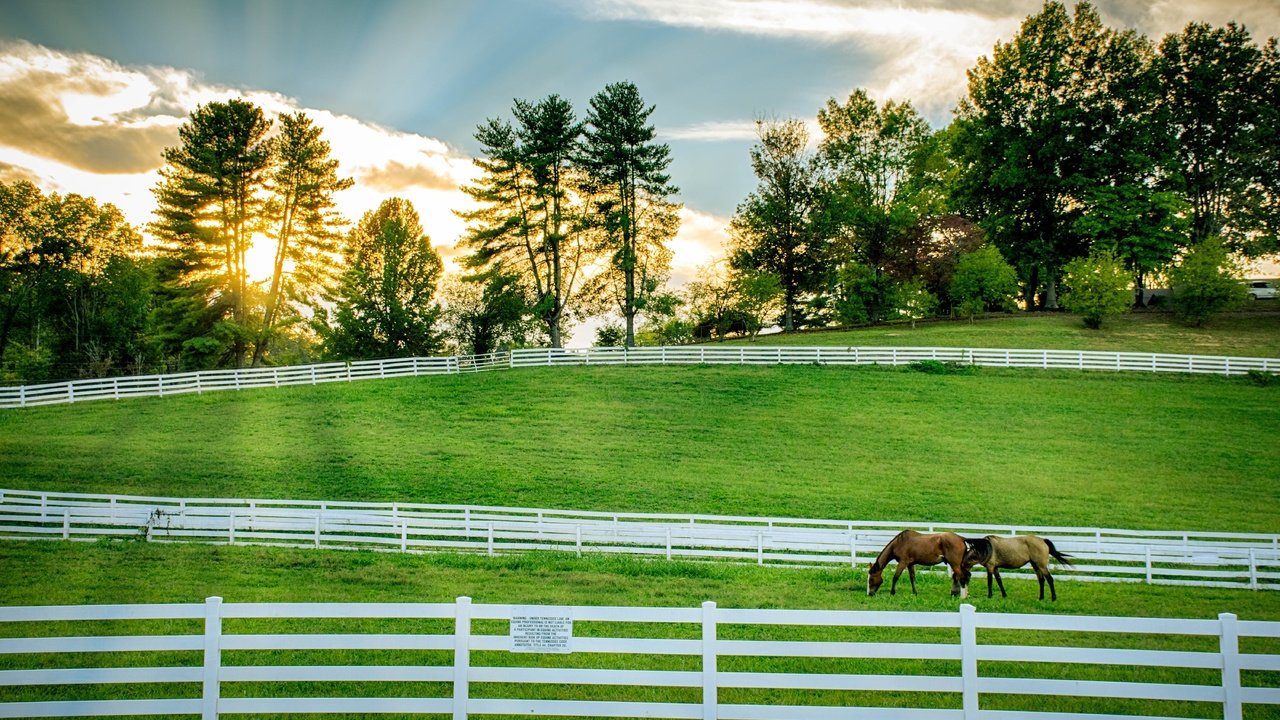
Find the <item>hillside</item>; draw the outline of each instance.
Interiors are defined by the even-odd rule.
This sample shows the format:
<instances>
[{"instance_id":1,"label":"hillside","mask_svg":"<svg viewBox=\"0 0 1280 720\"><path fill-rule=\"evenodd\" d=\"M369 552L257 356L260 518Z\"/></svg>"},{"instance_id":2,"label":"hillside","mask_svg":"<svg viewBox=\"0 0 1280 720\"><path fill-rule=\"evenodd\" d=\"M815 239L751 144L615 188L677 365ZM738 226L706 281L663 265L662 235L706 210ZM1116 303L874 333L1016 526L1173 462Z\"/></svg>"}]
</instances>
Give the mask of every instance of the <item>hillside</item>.
<instances>
[{"instance_id":1,"label":"hillside","mask_svg":"<svg viewBox=\"0 0 1280 720\"><path fill-rule=\"evenodd\" d=\"M1275 531L1274 510L1280 500L1279 386L1259 387L1243 379L992 370L956 375L929 375L908 370L835 367L554 368L94 403L0 413L0 487L158 495L380 500L556 507L582 509L936 521Z\"/></svg>"}]
</instances>

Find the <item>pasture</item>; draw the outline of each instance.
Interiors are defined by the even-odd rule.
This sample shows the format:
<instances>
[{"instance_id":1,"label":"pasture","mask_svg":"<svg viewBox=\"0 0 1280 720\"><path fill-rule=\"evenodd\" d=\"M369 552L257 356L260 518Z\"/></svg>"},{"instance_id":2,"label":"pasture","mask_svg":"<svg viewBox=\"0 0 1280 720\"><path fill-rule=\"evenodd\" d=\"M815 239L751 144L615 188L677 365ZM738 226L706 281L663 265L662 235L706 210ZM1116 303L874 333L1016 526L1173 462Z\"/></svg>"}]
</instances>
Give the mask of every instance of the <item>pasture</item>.
<instances>
[{"instance_id":1,"label":"pasture","mask_svg":"<svg viewBox=\"0 0 1280 720\"><path fill-rule=\"evenodd\" d=\"M1274 532L1274 509L1280 501L1280 444L1273 441L1280 418L1280 388L1226 378L986 369L947 376L884 368L695 366L628 368L545 368L479 375L416 378L47 407L0 413L0 488L159 495L459 503L594 510L893 520L908 522L998 523Z\"/></svg>"}]
</instances>

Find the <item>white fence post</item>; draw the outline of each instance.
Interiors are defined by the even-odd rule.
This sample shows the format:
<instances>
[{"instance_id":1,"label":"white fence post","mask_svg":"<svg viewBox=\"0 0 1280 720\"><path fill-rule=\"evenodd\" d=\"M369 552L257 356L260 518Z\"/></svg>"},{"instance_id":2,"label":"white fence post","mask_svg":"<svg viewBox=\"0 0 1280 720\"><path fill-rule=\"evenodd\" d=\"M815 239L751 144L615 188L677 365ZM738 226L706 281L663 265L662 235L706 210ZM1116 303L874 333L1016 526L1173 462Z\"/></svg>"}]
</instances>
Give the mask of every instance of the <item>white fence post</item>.
<instances>
[{"instance_id":1,"label":"white fence post","mask_svg":"<svg viewBox=\"0 0 1280 720\"><path fill-rule=\"evenodd\" d=\"M487 540L487 555L492 558L495 555L494 548L494 525L491 521L488 525Z\"/></svg>"},{"instance_id":2,"label":"white fence post","mask_svg":"<svg viewBox=\"0 0 1280 720\"><path fill-rule=\"evenodd\" d=\"M967 720L976 720L979 711L978 692L976 622L976 614L975 607L966 603L960 606L960 631L963 717Z\"/></svg>"},{"instance_id":3,"label":"white fence post","mask_svg":"<svg viewBox=\"0 0 1280 720\"><path fill-rule=\"evenodd\" d=\"M318 549L321 545L321 516L317 513L314 519L314 546Z\"/></svg>"},{"instance_id":4,"label":"white fence post","mask_svg":"<svg viewBox=\"0 0 1280 720\"><path fill-rule=\"evenodd\" d=\"M229 515L229 529L228 533L230 545L234 545L235 541L236 514L232 511Z\"/></svg>"},{"instance_id":5,"label":"white fence post","mask_svg":"<svg viewBox=\"0 0 1280 720\"><path fill-rule=\"evenodd\" d=\"M21 385L23 386L19 386L19 408L26 408L26 390L25 385Z\"/></svg>"},{"instance_id":6,"label":"white fence post","mask_svg":"<svg viewBox=\"0 0 1280 720\"><path fill-rule=\"evenodd\" d=\"M1145 577L1147 585L1152 583L1152 568L1151 551L1148 546L1145 550L1145 569L1146 573Z\"/></svg>"},{"instance_id":7,"label":"white fence post","mask_svg":"<svg viewBox=\"0 0 1280 720\"><path fill-rule=\"evenodd\" d=\"M582 530L581 525L575 525L575 544L577 557L582 557Z\"/></svg>"},{"instance_id":8,"label":"white fence post","mask_svg":"<svg viewBox=\"0 0 1280 720\"><path fill-rule=\"evenodd\" d=\"M456 599L455 614L455 642L453 692L453 720L467 720L468 715L467 708L469 693L469 671L470 665L469 650L471 630L471 597L461 596Z\"/></svg>"},{"instance_id":9,"label":"white fence post","mask_svg":"<svg viewBox=\"0 0 1280 720\"><path fill-rule=\"evenodd\" d=\"M217 720L220 695L220 683L219 679L221 660L221 652L220 648L222 629L221 609L222 597L213 596L206 599L205 610L202 710L202 720Z\"/></svg>"},{"instance_id":10,"label":"white fence post","mask_svg":"<svg viewBox=\"0 0 1280 720\"><path fill-rule=\"evenodd\" d=\"M62 539L69 540L70 534L70 513L69 509L64 509L63 515L62 532Z\"/></svg>"},{"instance_id":11,"label":"white fence post","mask_svg":"<svg viewBox=\"0 0 1280 720\"><path fill-rule=\"evenodd\" d=\"M1258 590L1258 577L1257 564L1255 550L1250 549L1248 553L1249 561L1249 573L1250 589L1254 590Z\"/></svg>"},{"instance_id":12,"label":"white fence post","mask_svg":"<svg viewBox=\"0 0 1280 720\"><path fill-rule=\"evenodd\" d=\"M68 381L67 386L67 391L68 403L72 405L75 401L74 394L74 385Z\"/></svg>"},{"instance_id":13,"label":"white fence post","mask_svg":"<svg viewBox=\"0 0 1280 720\"><path fill-rule=\"evenodd\" d=\"M702 669L703 691L703 720L714 720L718 717L717 668L717 636L716 603L712 601L705 601L702 605Z\"/></svg>"},{"instance_id":14,"label":"white fence post","mask_svg":"<svg viewBox=\"0 0 1280 720\"><path fill-rule=\"evenodd\" d=\"M1222 661L1222 677L1224 720L1242 720L1243 710L1238 639L1237 615L1230 613L1221 613L1219 617L1220 623L1220 650Z\"/></svg>"}]
</instances>

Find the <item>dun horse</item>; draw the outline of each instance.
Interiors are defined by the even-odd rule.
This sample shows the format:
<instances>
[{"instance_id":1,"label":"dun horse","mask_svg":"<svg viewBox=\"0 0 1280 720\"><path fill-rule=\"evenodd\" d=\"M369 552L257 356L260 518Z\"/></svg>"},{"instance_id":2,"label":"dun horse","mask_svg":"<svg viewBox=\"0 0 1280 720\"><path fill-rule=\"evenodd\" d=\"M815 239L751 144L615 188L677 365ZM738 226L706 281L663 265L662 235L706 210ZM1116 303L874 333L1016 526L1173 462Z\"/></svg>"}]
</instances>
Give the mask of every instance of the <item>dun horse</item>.
<instances>
[{"instance_id":1,"label":"dun horse","mask_svg":"<svg viewBox=\"0 0 1280 720\"><path fill-rule=\"evenodd\" d=\"M1040 591L1039 599L1043 601L1045 581L1048 580L1052 600L1057 601L1053 578L1048 569L1049 557L1056 559L1065 565L1071 565L1069 556L1059 552L1051 541L1034 535L1006 536L989 535L982 538L969 538L965 540L968 546L964 559L965 568L970 568L974 565L982 565L987 571L988 597L992 597L992 577L998 583L1003 597L1007 597L999 569L1015 569L1030 563L1039 581Z\"/></svg>"},{"instance_id":2,"label":"dun horse","mask_svg":"<svg viewBox=\"0 0 1280 720\"><path fill-rule=\"evenodd\" d=\"M923 534L912 530L904 530L889 542L870 566L868 572L868 596L874 596L883 584L883 571L890 561L897 561L897 567L892 580L890 594L895 594L897 581L905 568L908 572L914 595L916 591L914 565L933 566L945 561L952 569L952 594L967 598L967 587L970 576L969 566L964 564L966 544L964 539L954 533Z\"/></svg>"}]
</instances>

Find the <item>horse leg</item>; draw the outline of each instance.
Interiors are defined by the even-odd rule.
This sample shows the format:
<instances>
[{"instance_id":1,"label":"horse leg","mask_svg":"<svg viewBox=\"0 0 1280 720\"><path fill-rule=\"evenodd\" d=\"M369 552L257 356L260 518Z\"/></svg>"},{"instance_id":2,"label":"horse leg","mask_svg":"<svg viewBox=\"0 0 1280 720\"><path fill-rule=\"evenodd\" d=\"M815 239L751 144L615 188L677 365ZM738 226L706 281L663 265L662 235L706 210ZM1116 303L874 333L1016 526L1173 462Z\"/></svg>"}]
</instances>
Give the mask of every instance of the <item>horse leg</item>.
<instances>
[{"instance_id":1,"label":"horse leg","mask_svg":"<svg viewBox=\"0 0 1280 720\"><path fill-rule=\"evenodd\" d=\"M1040 591L1039 598L1042 602L1044 598L1045 577L1047 573L1043 572L1039 567L1033 565L1038 582Z\"/></svg>"},{"instance_id":2,"label":"horse leg","mask_svg":"<svg viewBox=\"0 0 1280 720\"><path fill-rule=\"evenodd\" d=\"M993 568L992 573L993 574L1001 592L1003 598L1007 598L1007 594L1005 589L1003 585L1002 577L999 573L999 568ZM990 584L990 578L989 580L989 586Z\"/></svg>"},{"instance_id":3,"label":"horse leg","mask_svg":"<svg viewBox=\"0 0 1280 720\"><path fill-rule=\"evenodd\" d=\"M992 583L993 579L993 570L990 566L986 568L987 573L988 595L989 598L993 597L993 587Z\"/></svg>"},{"instance_id":4,"label":"horse leg","mask_svg":"<svg viewBox=\"0 0 1280 720\"><path fill-rule=\"evenodd\" d=\"M914 568L914 563L908 565L908 571L909 577L911 584L913 595L917 594L916 584L916 580Z\"/></svg>"},{"instance_id":5,"label":"horse leg","mask_svg":"<svg viewBox=\"0 0 1280 720\"><path fill-rule=\"evenodd\" d=\"M1047 578L1051 594L1051 600L1056 602L1056 590L1054 586L1053 578L1048 569L1047 562L1041 579L1042 590L1041 597L1043 601L1043 584L1045 579ZM1041 575L1041 571L1037 568L1037 576Z\"/></svg>"},{"instance_id":6,"label":"horse leg","mask_svg":"<svg viewBox=\"0 0 1280 720\"><path fill-rule=\"evenodd\" d=\"M904 570L904 563L898 561L891 585L891 596L896 594L896 585L900 576ZM912 578L914 581L914 574L912 571Z\"/></svg>"}]
</instances>

